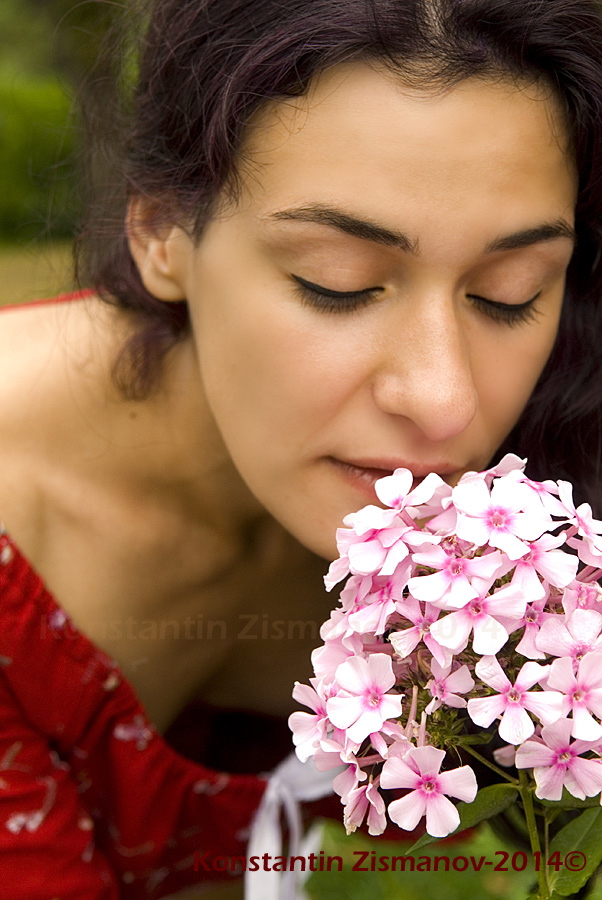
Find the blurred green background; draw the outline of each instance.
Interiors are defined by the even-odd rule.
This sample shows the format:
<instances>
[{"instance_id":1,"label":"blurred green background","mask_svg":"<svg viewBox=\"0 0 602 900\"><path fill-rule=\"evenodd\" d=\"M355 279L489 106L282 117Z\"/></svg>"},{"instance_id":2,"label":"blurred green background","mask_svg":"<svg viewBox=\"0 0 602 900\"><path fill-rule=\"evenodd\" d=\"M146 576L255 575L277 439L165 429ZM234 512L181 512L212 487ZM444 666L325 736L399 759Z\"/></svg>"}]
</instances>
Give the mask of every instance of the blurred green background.
<instances>
[{"instance_id":1,"label":"blurred green background","mask_svg":"<svg viewBox=\"0 0 602 900\"><path fill-rule=\"evenodd\" d=\"M100 42L119 8L119 3L107 0L0 0L0 305L51 295L72 286L70 246L80 215L81 184L78 160L81 126L77 112L77 97L84 79L94 67Z\"/></svg>"}]
</instances>

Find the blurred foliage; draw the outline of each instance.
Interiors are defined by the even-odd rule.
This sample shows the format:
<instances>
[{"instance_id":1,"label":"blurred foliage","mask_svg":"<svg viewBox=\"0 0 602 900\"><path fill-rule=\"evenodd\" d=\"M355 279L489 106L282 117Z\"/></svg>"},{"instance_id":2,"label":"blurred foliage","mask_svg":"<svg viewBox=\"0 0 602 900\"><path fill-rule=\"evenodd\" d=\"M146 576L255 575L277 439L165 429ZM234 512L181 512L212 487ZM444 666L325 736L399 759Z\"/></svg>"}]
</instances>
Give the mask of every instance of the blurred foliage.
<instances>
[{"instance_id":1,"label":"blurred foliage","mask_svg":"<svg viewBox=\"0 0 602 900\"><path fill-rule=\"evenodd\" d=\"M70 101L55 80L38 78L30 75L10 78L5 75L0 77L0 236L5 240L29 241L47 230L57 236L72 234L77 214L74 155L74 129L70 125Z\"/></svg>"},{"instance_id":2,"label":"blurred foliage","mask_svg":"<svg viewBox=\"0 0 602 900\"><path fill-rule=\"evenodd\" d=\"M486 823L476 830L430 846L412 854L416 861L416 868L412 872L409 863L404 871L379 871L380 865L392 867L391 860L395 857L406 856L410 846L407 841L391 842L358 833L347 836L342 826L332 821L327 821L321 846L325 856L342 857L342 872L334 862L331 871L316 872L309 877L304 889L312 900L428 900L524 900L537 885L537 878L529 854L524 871L518 871L524 863L522 857L512 864L515 847L500 840ZM589 900L602 900L602 881L596 880L587 896ZM465 871L454 870L454 858L458 859L459 867L466 865ZM439 868L434 861L435 857L444 857ZM445 870L445 856L450 860L449 871ZM370 871L374 854L375 871ZM355 863L361 869L354 872ZM427 857L433 862L426 866ZM503 850L508 854L504 859Z\"/></svg>"},{"instance_id":3,"label":"blurred foliage","mask_svg":"<svg viewBox=\"0 0 602 900\"><path fill-rule=\"evenodd\" d=\"M94 65L104 35L121 5L108 0L0 0L0 240L26 242L42 236L63 237L72 235L79 215L77 149L80 131L76 109L76 98L83 79Z\"/></svg>"}]
</instances>

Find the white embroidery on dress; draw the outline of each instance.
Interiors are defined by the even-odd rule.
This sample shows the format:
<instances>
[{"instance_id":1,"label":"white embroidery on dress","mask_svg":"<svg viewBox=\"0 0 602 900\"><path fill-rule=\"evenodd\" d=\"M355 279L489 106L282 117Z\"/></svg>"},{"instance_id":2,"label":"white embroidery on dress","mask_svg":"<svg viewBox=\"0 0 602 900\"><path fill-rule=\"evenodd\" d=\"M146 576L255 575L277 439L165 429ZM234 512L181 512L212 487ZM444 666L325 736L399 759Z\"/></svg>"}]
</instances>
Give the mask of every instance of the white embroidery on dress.
<instances>
[{"instance_id":1,"label":"white embroidery on dress","mask_svg":"<svg viewBox=\"0 0 602 900\"><path fill-rule=\"evenodd\" d=\"M94 823L90 816L84 815L79 818L78 823L78 827L82 830L86 831L90 831L94 829Z\"/></svg>"},{"instance_id":2,"label":"white embroidery on dress","mask_svg":"<svg viewBox=\"0 0 602 900\"><path fill-rule=\"evenodd\" d=\"M164 866L163 868L152 871L146 882L146 889L150 891L154 890L158 885L168 877L170 870Z\"/></svg>"},{"instance_id":3,"label":"white embroidery on dress","mask_svg":"<svg viewBox=\"0 0 602 900\"><path fill-rule=\"evenodd\" d=\"M66 761L62 760L56 751L50 749L49 753L52 764L54 768L59 769L63 771L69 772L71 771L71 767Z\"/></svg>"},{"instance_id":4,"label":"white embroidery on dress","mask_svg":"<svg viewBox=\"0 0 602 900\"><path fill-rule=\"evenodd\" d=\"M120 855L126 858L131 858L137 856L144 855L152 852L155 847L155 843L152 841L148 841L145 843L136 847L125 847L114 840L115 848L116 852Z\"/></svg>"},{"instance_id":5,"label":"white embroidery on dress","mask_svg":"<svg viewBox=\"0 0 602 900\"><path fill-rule=\"evenodd\" d=\"M48 617L48 626L54 631L59 632L64 630L69 620L65 612L60 609L54 609Z\"/></svg>"},{"instance_id":6,"label":"white embroidery on dress","mask_svg":"<svg viewBox=\"0 0 602 900\"><path fill-rule=\"evenodd\" d=\"M207 779L201 780L194 783L193 788L194 793L199 794L213 795L219 793L226 787L230 780L230 777L225 773L220 773L214 782Z\"/></svg>"},{"instance_id":7,"label":"white embroidery on dress","mask_svg":"<svg viewBox=\"0 0 602 900\"><path fill-rule=\"evenodd\" d=\"M57 789L55 781L52 777L37 778L37 782L45 785L47 790L46 797L42 806L40 809L30 812L15 813L6 821L6 827L12 834L19 834L24 829L31 833L37 830L42 823L53 806L56 799Z\"/></svg>"},{"instance_id":8,"label":"white embroidery on dress","mask_svg":"<svg viewBox=\"0 0 602 900\"><path fill-rule=\"evenodd\" d=\"M144 717L136 714L131 725L121 724L116 725L113 731L114 737L122 741L136 741L136 748L139 750L145 750L153 736L153 732L146 724Z\"/></svg>"},{"instance_id":9,"label":"white embroidery on dress","mask_svg":"<svg viewBox=\"0 0 602 900\"><path fill-rule=\"evenodd\" d=\"M14 762L23 747L23 741L16 741L8 748L0 762L0 770L5 770L13 767ZM22 767L17 767L24 771L30 771Z\"/></svg>"},{"instance_id":10,"label":"white embroidery on dress","mask_svg":"<svg viewBox=\"0 0 602 900\"><path fill-rule=\"evenodd\" d=\"M119 677L115 672L111 672L107 677L103 683L102 686L105 691L111 691L115 689L119 685L120 681Z\"/></svg>"},{"instance_id":11,"label":"white embroidery on dress","mask_svg":"<svg viewBox=\"0 0 602 900\"><path fill-rule=\"evenodd\" d=\"M0 564L4 565L8 565L13 558L14 554L13 550L10 545L6 544L0 552Z\"/></svg>"}]
</instances>

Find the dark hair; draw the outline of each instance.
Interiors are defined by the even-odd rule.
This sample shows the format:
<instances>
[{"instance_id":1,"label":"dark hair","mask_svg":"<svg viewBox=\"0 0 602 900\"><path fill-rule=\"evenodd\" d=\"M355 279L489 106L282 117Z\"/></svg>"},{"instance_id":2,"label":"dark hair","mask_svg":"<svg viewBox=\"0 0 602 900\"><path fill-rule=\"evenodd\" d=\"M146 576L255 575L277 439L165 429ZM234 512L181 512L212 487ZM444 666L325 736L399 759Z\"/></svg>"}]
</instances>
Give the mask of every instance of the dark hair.
<instances>
[{"instance_id":1,"label":"dark hair","mask_svg":"<svg viewBox=\"0 0 602 900\"><path fill-rule=\"evenodd\" d=\"M316 73L341 62L364 59L378 60L417 83L451 85L471 76L504 75L523 81L548 81L562 103L580 176L576 223L578 243L569 271L560 331L552 356L524 413L503 447L530 458L532 477L566 477L578 485L577 495L594 500L602 511L600 478L602 382L602 162L602 14L597 0L251 0L154 0L136 63L127 52L121 77L112 76L123 98L117 130L108 129L106 82L102 82L103 115L91 146L106 175L89 208L95 210L84 231L83 277L107 299L140 316L140 327L119 358L114 375L128 397L144 398L154 385L165 352L188 331L189 323L186 303L162 303L145 290L128 249L125 227L126 198L140 194L153 202L158 222L191 222L198 238L224 190L236 193L236 166L250 116L267 100L302 95ZM108 154L106 141L99 143L100 130L119 151L118 156ZM139 79L131 92L127 88L136 65ZM113 204L112 218L107 216L103 198Z\"/></svg>"}]
</instances>

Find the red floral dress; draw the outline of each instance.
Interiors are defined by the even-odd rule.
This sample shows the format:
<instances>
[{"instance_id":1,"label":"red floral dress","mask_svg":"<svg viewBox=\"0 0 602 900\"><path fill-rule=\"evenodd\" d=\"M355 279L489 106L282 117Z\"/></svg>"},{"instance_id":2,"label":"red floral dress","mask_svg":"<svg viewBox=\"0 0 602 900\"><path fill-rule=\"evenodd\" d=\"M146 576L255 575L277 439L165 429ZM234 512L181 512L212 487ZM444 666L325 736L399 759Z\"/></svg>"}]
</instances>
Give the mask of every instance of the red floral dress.
<instances>
[{"instance_id":1,"label":"red floral dress","mask_svg":"<svg viewBox=\"0 0 602 900\"><path fill-rule=\"evenodd\" d=\"M249 824L263 794L266 781L254 775L229 775L208 769L180 755L154 730L133 690L116 665L75 628L6 533L0 536L0 864L2 900L153 900L212 876L193 871L194 851L221 856L244 855Z\"/></svg>"},{"instance_id":2,"label":"red floral dress","mask_svg":"<svg viewBox=\"0 0 602 900\"><path fill-rule=\"evenodd\" d=\"M152 900L200 883L213 875L194 871L194 852L223 856L244 855L250 822L264 792L266 781L255 775L227 775L194 762L177 752L155 731L133 689L114 662L78 632L11 539L3 530L0 536L0 889L2 900ZM67 301L82 294L59 298Z\"/></svg>"}]
</instances>

